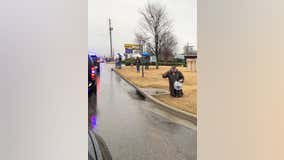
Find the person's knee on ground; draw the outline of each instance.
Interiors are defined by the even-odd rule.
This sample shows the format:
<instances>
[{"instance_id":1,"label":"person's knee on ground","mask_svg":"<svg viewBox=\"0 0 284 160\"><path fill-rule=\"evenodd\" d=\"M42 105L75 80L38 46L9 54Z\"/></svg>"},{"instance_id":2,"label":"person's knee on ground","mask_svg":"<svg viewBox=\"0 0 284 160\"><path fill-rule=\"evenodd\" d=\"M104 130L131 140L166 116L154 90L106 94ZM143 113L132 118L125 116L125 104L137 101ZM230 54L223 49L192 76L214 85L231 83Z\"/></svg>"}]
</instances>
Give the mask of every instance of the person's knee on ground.
<instances>
[{"instance_id":1,"label":"person's knee on ground","mask_svg":"<svg viewBox=\"0 0 284 160\"><path fill-rule=\"evenodd\" d=\"M176 90L175 93L176 91L175 95L176 93L176 97L182 97L183 95L183 91L181 90Z\"/></svg>"}]
</instances>

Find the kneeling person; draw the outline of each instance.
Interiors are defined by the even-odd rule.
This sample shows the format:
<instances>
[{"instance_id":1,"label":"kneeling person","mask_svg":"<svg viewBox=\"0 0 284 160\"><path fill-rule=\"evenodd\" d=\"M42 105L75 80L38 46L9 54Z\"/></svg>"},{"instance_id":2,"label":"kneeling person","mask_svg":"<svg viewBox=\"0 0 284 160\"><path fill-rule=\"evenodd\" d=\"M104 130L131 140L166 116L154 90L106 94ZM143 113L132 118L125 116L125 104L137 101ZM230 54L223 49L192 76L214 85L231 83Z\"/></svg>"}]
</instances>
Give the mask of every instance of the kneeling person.
<instances>
[{"instance_id":1,"label":"kneeling person","mask_svg":"<svg viewBox=\"0 0 284 160\"><path fill-rule=\"evenodd\" d=\"M169 88L171 96L176 97L181 97L183 96L183 92L181 86L182 88L182 84L184 81L184 77L182 73L178 70L177 69L175 66L172 66L170 70L163 74L163 78L168 78L169 82Z\"/></svg>"}]
</instances>

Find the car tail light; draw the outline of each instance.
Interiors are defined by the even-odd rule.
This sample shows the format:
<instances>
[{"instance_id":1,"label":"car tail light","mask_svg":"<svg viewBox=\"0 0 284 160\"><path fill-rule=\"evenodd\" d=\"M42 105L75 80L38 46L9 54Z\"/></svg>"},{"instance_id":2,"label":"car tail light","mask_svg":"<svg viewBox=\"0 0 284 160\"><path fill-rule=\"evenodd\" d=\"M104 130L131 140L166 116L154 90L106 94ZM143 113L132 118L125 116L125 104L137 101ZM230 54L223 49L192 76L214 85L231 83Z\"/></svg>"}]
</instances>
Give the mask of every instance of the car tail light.
<instances>
[{"instance_id":1,"label":"car tail light","mask_svg":"<svg viewBox=\"0 0 284 160\"><path fill-rule=\"evenodd\" d=\"M95 79L95 67L93 65L91 68L91 78L94 79Z\"/></svg>"}]
</instances>

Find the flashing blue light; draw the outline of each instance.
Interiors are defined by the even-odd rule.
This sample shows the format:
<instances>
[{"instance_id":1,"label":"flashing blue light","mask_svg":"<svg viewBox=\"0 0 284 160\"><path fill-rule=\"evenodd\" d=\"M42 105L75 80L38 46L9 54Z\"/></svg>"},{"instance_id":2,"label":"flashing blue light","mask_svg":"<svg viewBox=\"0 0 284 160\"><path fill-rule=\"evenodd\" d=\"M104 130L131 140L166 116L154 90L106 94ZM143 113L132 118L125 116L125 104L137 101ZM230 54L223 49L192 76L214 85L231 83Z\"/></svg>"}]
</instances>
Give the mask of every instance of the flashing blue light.
<instances>
[{"instance_id":1,"label":"flashing blue light","mask_svg":"<svg viewBox=\"0 0 284 160\"><path fill-rule=\"evenodd\" d=\"M87 53L91 56L96 56L96 52L91 50L92 51L90 51Z\"/></svg>"},{"instance_id":2,"label":"flashing blue light","mask_svg":"<svg viewBox=\"0 0 284 160\"><path fill-rule=\"evenodd\" d=\"M96 54L94 53L89 53L89 56L94 57L96 57Z\"/></svg>"},{"instance_id":3,"label":"flashing blue light","mask_svg":"<svg viewBox=\"0 0 284 160\"><path fill-rule=\"evenodd\" d=\"M92 129L93 128L95 128L97 124L96 121L96 117L93 115L91 118Z\"/></svg>"}]
</instances>

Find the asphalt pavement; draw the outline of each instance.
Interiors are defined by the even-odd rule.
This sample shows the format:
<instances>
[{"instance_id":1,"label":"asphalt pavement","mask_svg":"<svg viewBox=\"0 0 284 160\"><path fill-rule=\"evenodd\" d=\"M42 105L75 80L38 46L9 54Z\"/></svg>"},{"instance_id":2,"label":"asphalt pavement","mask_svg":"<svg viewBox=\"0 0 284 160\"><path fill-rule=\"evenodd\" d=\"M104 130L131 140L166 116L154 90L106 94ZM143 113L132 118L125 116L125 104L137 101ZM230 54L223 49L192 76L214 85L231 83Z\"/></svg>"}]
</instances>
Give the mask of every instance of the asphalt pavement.
<instances>
[{"instance_id":1,"label":"asphalt pavement","mask_svg":"<svg viewBox=\"0 0 284 160\"><path fill-rule=\"evenodd\" d=\"M98 92L97 99L94 95L89 98L89 127L102 136L109 148L114 160L197 160L197 141L196 126L188 121L181 119L159 109L155 106L156 104L146 100L138 94L135 89L123 80L115 73L111 71L111 65L101 64L101 71L100 76L98 79Z\"/></svg>"}]
</instances>

